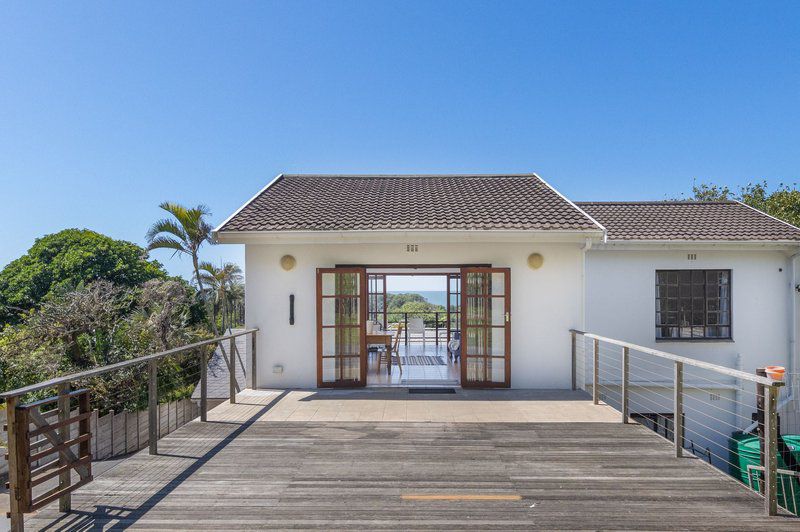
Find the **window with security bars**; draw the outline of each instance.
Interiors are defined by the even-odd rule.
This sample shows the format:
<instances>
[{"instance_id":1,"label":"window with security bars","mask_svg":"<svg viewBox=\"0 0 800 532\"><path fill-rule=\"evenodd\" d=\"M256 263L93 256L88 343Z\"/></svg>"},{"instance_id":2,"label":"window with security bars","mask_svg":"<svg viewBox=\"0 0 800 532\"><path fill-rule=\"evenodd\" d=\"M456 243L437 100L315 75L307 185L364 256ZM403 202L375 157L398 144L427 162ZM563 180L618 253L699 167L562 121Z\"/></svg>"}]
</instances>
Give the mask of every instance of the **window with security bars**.
<instances>
[{"instance_id":1,"label":"window with security bars","mask_svg":"<svg viewBox=\"0 0 800 532\"><path fill-rule=\"evenodd\" d=\"M656 270L656 339L730 339L732 334L731 325L731 270Z\"/></svg>"}]
</instances>

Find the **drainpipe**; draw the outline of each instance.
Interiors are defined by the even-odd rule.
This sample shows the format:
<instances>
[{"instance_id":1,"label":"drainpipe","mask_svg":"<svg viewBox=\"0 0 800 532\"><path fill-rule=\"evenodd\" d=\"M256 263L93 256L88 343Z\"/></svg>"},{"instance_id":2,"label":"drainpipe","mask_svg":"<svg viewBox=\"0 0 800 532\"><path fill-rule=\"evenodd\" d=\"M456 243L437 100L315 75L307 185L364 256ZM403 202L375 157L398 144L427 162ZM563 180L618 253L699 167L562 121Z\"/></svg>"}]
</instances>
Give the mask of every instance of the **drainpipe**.
<instances>
[{"instance_id":1,"label":"drainpipe","mask_svg":"<svg viewBox=\"0 0 800 532\"><path fill-rule=\"evenodd\" d=\"M797 348L797 329L798 325L797 306L796 299L798 296L795 288L800 285L800 282L797 277L798 273L797 260L800 255L800 251L789 257L790 285L790 305L789 314L790 318L789 337L789 370L792 380L790 384L790 398L797 399L800 392L800 379L796 374L800 368L800 353Z\"/></svg>"},{"instance_id":2,"label":"drainpipe","mask_svg":"<svg viewBox=\"0 0 800 532\"><path fill-rule=\"evenodd\" d=\"M590 238L586 238L584 243L581 247L581 260L582 260L580 276L580 324L579 326L581 330L586 330L586 269L587 261L586 257L587 253L592 247L593 242Z\"/></svg>"}]
</instances>

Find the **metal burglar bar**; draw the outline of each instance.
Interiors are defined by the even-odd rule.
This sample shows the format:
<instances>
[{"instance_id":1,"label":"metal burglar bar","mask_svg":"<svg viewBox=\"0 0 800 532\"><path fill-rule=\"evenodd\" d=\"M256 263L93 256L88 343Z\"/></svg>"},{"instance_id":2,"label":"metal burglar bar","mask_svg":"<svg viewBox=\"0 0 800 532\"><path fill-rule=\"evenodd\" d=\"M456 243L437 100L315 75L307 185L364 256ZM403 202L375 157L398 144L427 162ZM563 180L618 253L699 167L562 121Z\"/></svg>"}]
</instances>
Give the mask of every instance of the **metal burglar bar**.
<instances>
[{"instance_id":1,"label":"metal burglar bar","mask_svg":"<svg viewBox=\"0 0 800 532\"><path fill-rule=\"evenodd\" d=\"M61 512L71 511L71 492L92 481L91 462L96 456L91 453L93 440L96 453L98 435L91 432L91 424L99 425L97 412L90 409L90 399L88 390L70 391L71 385L89 378L133 367L146 365L148 369L148 425L150 454L157 454L160 434L160 408L166 406L169 416L170 404L158 405L158 366L160 361L169 357L189 352L199 353L200 417L203 422L207 419L207 346L217 346L224 352L223 343L229 342L228 356L231 378L231 402L235 402L235 373L237 353L234 340L240 336L251 335L252 349L251 369L256 370L255 354L257 328L241 331L161 352L44 381L0 394L0 398L6 401L7 416L10 510L7 515L11 521L11 531L18 532L24 530L24 515L57 500ZM56 389L56 396L24 404L24 397L33 392ZM31 489L55 478L59 480L58 486L36 496ZM113 410L109 412L111 456L115 455L114 414ZM56 453L58 458L43 465L38 462ZM79 480L73 483L71 477L72 470L78 472ZM174 410L172 418L177 428L178 411ZM57 408L44 413L40 407L51 408L54 403ZM69 406L72 401L77 401L77 413ZM172 423L168 416L166 431L171 431ZM128 450L126 429L124 449ZM139 440L138 420L135 439ZM254 375L247 382L255 382Z\"/></svg>"},{"instance_id":2,"label":"metal burglar bar","mask_svg":"<svg viewBox=\"0 0 800 532\"><path fill-rule=\"evenodd\" d=\"M650 424L652 428L673 442L675 457L681 458L686 448L720 469L753 471L761 476L757 489L765 496L765 512L771 516L777 514L779 505L794 507L793 491L790 502L788 489L793 489L794 476L778 469L778 392L785 383L767 377L765 373L753 374L582 331L570 329L573 360L574 388L587 390L588 364L592 364L591 373L592 396L595 404L601 401L621 411L623 424L630 418ZM729 446L734 434L744 434L752 429L751 418L742 414L748 410L759 412L759 432L763 442L761 466L744 465L744 458L734 446ZM727 397L725 390L735 390L735 398ZM586 347L587 339L592 341L591 355ZM751 384L750 388L737 385L737 381ZM747 395L748 401L742 400L738 394ZM747 483L753 486L752 480L748 475Z\"/></svg>"}]
</instances>

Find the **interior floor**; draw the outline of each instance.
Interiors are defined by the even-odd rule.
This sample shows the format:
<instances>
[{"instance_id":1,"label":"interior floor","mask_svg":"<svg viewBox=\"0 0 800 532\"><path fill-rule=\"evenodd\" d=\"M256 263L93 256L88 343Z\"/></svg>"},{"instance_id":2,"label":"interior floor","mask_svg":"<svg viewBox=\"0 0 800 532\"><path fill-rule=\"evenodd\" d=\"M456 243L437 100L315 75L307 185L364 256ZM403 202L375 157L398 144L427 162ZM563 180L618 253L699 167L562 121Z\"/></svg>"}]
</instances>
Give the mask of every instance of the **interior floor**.
<instances>
[{"instance_id":1,"label":"interior floor","mask_svg":"<svg viewBox=\"0 0 800 532\"><path fill-rule=\"evenodd\" d=\"M395 362L390 375L384 362L378 372L378 352L370 352L368 358L367 386L387 386L410 387L418 386L433 387L441 386L446 387L460 386L460 365L458 361L454 362L449 359L446 345L442 343L438 346L433 343L428 343L424 346L420 343L406 345L400 345L398 349L402 365L402 372Z\"/></svg>"}]
</instances>

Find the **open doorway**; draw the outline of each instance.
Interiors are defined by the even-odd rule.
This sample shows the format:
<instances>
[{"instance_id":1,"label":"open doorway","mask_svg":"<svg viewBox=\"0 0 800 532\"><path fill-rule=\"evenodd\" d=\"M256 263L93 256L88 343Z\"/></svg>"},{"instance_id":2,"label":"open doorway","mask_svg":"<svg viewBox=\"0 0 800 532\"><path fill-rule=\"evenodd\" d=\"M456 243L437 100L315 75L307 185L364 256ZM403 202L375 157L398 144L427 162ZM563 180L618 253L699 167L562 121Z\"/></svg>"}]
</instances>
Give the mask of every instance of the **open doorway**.
<instances>
[{"instance_id":1,"label":"open doorway","mask_svg":"<svg viewBox=\"0 0 800 532\"><path fill-rule=\"evenodd\" d=\"M371 269L367 268L368 300L367 345L368 349L367 386L458 386L460 382L460 275L459 269L388 269Z\"/></svg>"},{"instance_id":2,"label":"open doorway","mask_svg":"<svg viewBox=\"0 0 800 532\"><path fill-rule=\"evenodd\" d=\"M435 267L396 267L339 266L317 269L317 379L319 387L414 386L510 387L510 332L511 315L510 296L510 269L485 266ZM407 284L426 277L436 277L444 283L445 305L441 308L442 284ZM399 282L401 277L410 278L405 284Z\"/></svg>"}]
</instances>

